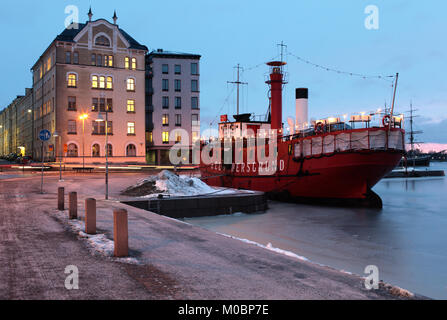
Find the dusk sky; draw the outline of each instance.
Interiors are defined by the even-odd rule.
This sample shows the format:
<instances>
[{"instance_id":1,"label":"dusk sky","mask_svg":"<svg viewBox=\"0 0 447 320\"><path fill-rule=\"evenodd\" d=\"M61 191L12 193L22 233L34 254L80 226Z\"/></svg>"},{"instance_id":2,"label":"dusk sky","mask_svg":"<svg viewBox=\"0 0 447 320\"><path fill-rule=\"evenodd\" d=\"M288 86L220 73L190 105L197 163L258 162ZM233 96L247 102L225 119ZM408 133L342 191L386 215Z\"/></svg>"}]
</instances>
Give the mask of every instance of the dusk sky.
<instances>
[{"instance_id":1,"label":"dusk sky","mask_svg":"<svg viewBox=\"0 0 447 320\"><path fill-rule=\"evenodd\" d=\"M239 62L244 69L243 80L249 83L243 90L241 98L242 111L265 115L267 108L267 87L263 80L268 69L265 65L252 68L278 55L281 40L287 45L287 52L321 65L349 72L377 75L390 75L400 72L396 104L397 113L408 111L411 100L418 110L417 129L425 130L420 140L428 142L447 143L447 92L444 77L447 70L447 42L445 42L447 1L386 0L314 1L236 1L232 0L150 1L29 1L1 2L0 23L4 41L0 62L3 79L0 88L0 109L6 107L16 95L24 94L25 87L32 87L30 68L51 42L64 28L64 22L68 14L64 13L66 5L75 5L79 7L80 22L85 22L90 4L94 15L93 19L105 18L111 22L114 8L117 12L119 26L151 50L161 48L168 50L201 54L201 104L202 130L207 129L211 121L221 114L235 114L235 94L230 95L232 87L226 83L235 79L234 66ZM314 118L333 116L375 110L389 104L392 96L390 81L362 78L325 71L299 61L293 55L286 55L288 82L284 94L284 123L288 115L294 115L294 87L309 87L309 115ZM372 4L379 8L379 30L368 30L365 26L365 7Z\"/></svg>"}]
</instances>

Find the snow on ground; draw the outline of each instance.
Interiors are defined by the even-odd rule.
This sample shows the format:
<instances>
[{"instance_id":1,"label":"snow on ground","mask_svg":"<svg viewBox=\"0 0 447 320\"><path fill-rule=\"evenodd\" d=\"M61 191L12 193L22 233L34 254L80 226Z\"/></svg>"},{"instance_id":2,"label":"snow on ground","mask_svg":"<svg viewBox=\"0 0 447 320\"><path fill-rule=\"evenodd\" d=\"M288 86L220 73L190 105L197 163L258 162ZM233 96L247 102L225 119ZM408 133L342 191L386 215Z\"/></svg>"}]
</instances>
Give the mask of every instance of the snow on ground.
<instances>
[{"instance_id":1,"label":"snow on ground","mask_svg":"<svg viewBox=\"0 0 447 320\"><path fill-rule=\"evenodd\" d=\"M68 215L67 211L58 211L54 213L60 221L66 225L72 232L78 235L80 239L86 240L90 250L94 253L98 253L104 256L108 257L113 258L114 252L114 241L107 238L106 234L99 234L91 235L84 232L85 228L85 224L83 221L76 219L72 220L68 219ZM132 264L141 264L136 258L126 257L128 258L114 258L114 260L121 262Z\"/></svg>"},{"instance_id":2,"label":"snow on ground","mask_svg":"<svg viewBox=\"0 0 447 320\"><path fill-rule=\"evenodd\" d=\"M218 195L240 193L252 193L252 191L231 189L229 188L216 188L208 185L200 179L196 177L191 177L184 175L179 175L167 170L163 170L158 175L149 177L137 183L133 188L141 186L146 183L153 182L158 192L142 196L142 198L149 198L156 197L161 194L163 195L176 196L188 196L211 195Z\"/></svg>"}]
</instances>

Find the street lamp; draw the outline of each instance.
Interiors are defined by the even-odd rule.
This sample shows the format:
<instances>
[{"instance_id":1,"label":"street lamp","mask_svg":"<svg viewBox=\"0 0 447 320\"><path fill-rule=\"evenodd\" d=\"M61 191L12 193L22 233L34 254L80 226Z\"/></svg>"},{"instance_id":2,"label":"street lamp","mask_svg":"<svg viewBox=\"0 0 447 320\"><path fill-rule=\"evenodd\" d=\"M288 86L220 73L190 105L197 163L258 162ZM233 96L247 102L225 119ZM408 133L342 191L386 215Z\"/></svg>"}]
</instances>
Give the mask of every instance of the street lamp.
<instances>
[{"instance_id":1,"label":"street lamp","mask_svg":"<svg viewBox=\"0 0 447 320\"><path fill-rule=\"evenodd\" d=\"M83 150L83 170L85 167L85 134L85 121L88 117L88 114L83 113L85 114L80 115L79 119L82 120L83 126L83 136L82 140Z\"/></svg>"},{"instance_id":2,"label":"street lamp","mask_svg":"<svg viewBox=\"0 0 447 320\"><path fill-rule=\"evenodd\" d=\"M105 199L108 200L108 149L109 151L108 144L108 107L107 105L105 112L105 120L104 118L101 113L98 114L98 118L94 121L99 122L103 122L105 121L105 141L106 139L105 148L106 163L105 178L105 187L106 185L105 194Z\"/></svg>"}]
</instances>

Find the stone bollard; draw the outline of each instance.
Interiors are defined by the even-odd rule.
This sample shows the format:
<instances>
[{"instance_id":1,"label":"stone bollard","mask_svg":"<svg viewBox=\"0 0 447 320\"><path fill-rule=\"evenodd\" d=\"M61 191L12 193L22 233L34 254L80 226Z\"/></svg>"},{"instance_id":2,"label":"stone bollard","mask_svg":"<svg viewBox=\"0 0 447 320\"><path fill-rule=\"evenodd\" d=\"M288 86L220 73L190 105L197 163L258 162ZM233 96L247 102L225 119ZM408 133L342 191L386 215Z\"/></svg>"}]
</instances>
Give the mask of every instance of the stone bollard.
<instances>
[{"instance_id":1,"label":"stone bollard","mask_svg":"<svg viewBox=\"0 0 447 320\"><path fill-rule=\"evenodd\" d=\"M85 200L85 232L88 234L96 234L96 200L92 198L89 198Z\"/></svg>"},{"instance_id":2,"label":"stone bollard","mask_svg":"<svg viewBox=\"0 0 447 320\"><path fill-rule=\"evenodd\" d=\"M115 209L114 212L114 257L124 257L128 256L128 217L127 210L121 209Z\"/></svg>"},{"instance_id":3,"label":"stone bollard","mask_svg":"<svg viewBox=\"0 0 447 320\"><path fill-rule=\"evenodd\" d=\"M59 187L58 190L58 210L62 210L61 211L65 209L64 206L64 187Z\"/></svg>"},{"instance_id":4,"label":"stone bollard","mask_svg":"<svg viewBox=\"0 0 447 320\"><path fill-rule=\"evenodd\" d=\"M70 192L69 195L69 219L77 219L77 192Z\"/></svg>"}]
</instances>

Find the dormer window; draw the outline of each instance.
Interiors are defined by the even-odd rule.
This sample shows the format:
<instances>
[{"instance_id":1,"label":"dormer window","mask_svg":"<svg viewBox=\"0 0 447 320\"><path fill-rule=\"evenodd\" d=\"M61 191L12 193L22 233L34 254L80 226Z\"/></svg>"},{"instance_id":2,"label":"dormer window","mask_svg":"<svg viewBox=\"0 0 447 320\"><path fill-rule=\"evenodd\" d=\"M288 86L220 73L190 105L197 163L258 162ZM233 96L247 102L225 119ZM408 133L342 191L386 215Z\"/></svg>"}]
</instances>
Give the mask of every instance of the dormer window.
<instances>
[{"instance_id":1,"label":"dormer window","mask_svg":"<svg viewBox=\"0 0 447 320\"><path fill-rule=\"evenodd\" d=\"M110 42L108 38L104 36L100 36L98 37L97 37L95 41L95 45L99 46L110 47Z\"/></svg>"}]
</instances>

